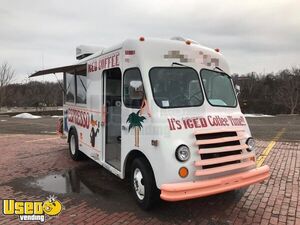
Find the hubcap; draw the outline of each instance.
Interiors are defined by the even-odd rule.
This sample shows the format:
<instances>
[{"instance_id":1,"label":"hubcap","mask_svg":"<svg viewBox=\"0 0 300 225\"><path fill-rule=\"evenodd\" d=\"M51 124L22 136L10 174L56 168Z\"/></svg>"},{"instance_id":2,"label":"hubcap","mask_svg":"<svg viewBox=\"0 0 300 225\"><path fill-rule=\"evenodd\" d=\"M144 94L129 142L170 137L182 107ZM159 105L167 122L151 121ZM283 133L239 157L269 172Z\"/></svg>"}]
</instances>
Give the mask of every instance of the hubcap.
<instances>
[{"instance_id":1,"label":"hubcap","mask_svg":"<svg viewBox=\"0 0 300 225\"><path fill-rule=\"evenodd\" d=\"M70 148L72 155L75 155L76 148L75 145L76 147L75 137L73 134L71 137L70 144Z\"/></svg>"},{"instance_id":2,"label":"hubcap","mask_svg":"<svg viewBox=\"0 0 300 225\"><path fill-rule=\"evenodd\" d=\"M137 168L134 170L133 183L134 181L134 186L137 197L141 200L143 200L144 199L145 189L143 181L143 177L141 172L139 168Z\"/></svg>"}]
</instances>

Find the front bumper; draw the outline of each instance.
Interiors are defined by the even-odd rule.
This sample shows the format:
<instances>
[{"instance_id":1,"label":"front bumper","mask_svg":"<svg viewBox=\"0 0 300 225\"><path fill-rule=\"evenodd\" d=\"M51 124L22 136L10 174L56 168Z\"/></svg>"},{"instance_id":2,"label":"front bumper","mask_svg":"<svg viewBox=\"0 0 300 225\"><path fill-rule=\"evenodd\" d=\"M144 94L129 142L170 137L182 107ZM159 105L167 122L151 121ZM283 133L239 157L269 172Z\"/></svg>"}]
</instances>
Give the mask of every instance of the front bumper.
<instances>
[{"instance_id":1,"label":"front bumper","mask_svg":"<svg viewBox=\"0 0 300 225\"><path fill-rule=\"evenodd\" d=\"M218 178L205 181L187 182L183 183L165 184L161 185L161 199L168 201L177 201L184 200L201 197L212 195L224 192L237 189L259 182L263 181L269 177L269 168L266 164L265 166L253 169L246 172Z\"/></svg>"}]
</instances>

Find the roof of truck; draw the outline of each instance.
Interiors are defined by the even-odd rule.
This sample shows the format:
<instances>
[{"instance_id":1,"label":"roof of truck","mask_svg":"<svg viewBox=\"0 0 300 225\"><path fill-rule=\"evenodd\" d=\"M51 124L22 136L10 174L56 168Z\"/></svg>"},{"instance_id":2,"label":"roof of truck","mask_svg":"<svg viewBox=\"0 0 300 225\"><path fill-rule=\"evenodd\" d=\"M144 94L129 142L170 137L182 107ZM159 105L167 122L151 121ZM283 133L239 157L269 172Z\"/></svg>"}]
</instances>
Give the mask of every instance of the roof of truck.
<instances>
[{"instance_id":1,"label":"roof of truck","mask_svg":"<svg viewBox=\"0 0 300 225\"><path fill-rule=\"evenodd\" d=\"M206 47L192 40L182 38L181 40L177 40L181 38L179 36L178 39L170 39L152 38L148 38L140 37L139 39L135 38L136 39L132 38L126 39L120 43L104 49L93 54L76 62L79 64L86 62L94 58L96 58L100 56L117 50L127 46L133 49L139 48L141 44L142 43L146 45L150 44L152 45L156 45L157 47L164 46L169 45L167 46L172 46L173 48L180 47L188 45L190 46L191 50L203 50L208 51L214 54L217 54L222 57L222 54L214 49Z\"/></svg>"},{"instance_id":2,"label":"roof of truck","mask_svg":"<svg viewBox=\"0 0 300 225\"><path fill-rule=\"evenodd\" d=\"M136 38L127 39L120 43L107 48L104 48L97 52L89 56L77 61L72 65L65 66L54 68L38 71L29 76L32 77L53 73L64 72L83 67L90 61L100 56L119 50L123 48L126 50L135 50L138 54L147 56L148 53L154 54L159 52L160 55L165 59L179 59L180 61L183 59L189 62L196 59L202 58L201 60L208 56L209 60L208 64L214 63L212 60L222 61L220 62L225 63L225 71L229 72L228 68L227 63L222 54L218 51L214 49L206 47L192 40L186 39L179 37L169 39L151 38L147 38L142 37ZM191 55L187 56L186 52L191 53ZM160 53L164 50L163 54Z\"/></svg>"}]
</instances>

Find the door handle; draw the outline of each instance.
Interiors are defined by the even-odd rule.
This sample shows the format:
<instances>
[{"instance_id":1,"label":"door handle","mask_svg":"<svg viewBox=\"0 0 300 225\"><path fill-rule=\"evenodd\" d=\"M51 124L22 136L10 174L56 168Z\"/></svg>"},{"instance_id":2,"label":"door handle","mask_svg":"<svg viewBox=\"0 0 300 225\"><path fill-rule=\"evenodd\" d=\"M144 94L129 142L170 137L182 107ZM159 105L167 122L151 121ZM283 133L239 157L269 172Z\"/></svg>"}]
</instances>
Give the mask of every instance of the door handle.
<instances>
[{"instance_id":1,"label":"door handle","mask_svg":"<svg viewBox=\"0 0 300 225\"><path fill-rule=\"evenodd\" d=\"M121 128L123 130L127 130L127 127L124 125L122 125Z\"/></svg>"}]
</instances>

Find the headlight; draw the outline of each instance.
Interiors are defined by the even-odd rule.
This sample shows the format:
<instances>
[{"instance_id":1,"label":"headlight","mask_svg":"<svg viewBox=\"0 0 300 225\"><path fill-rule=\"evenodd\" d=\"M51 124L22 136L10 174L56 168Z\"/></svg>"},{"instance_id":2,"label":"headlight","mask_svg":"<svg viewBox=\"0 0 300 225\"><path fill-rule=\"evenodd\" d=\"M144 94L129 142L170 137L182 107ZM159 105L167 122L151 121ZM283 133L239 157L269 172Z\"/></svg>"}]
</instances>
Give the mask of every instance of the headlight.
<instances>
[{"instance_id":1,"label":"headlight","mask_svg":"<svg viewBox=\"0 0 300 225\"><path fill-rule=\"evenodd\" d=\"M180 145L176 150L175 155L177 160L181 162L187 161L190 157L190 152L189 148L185 145Z\"/></svg>"},{"instance_id":2,"label":"headlight","mask_svg":"<svg viewBox=\"0 0 300 225\"><path fill-rule=\"evenodd\" d=\"M252 138L248 138L246 142L246 143L248 146L247 150L249 151L253 151L255 147L255 140Z\"/></svg>"}]
</instances>

